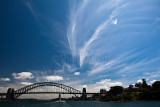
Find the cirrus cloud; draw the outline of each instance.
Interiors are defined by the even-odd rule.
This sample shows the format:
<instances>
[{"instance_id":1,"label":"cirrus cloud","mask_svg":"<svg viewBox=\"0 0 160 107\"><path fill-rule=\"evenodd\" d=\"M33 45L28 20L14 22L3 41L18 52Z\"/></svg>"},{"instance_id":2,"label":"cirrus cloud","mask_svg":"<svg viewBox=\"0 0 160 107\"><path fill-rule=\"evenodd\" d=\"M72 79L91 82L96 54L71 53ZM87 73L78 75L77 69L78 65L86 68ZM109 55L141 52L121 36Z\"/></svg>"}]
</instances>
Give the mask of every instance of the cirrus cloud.
<instances>
[{"instance_id":1,"label":"cirrus cloud","mask_svg":"<svg viewBox=\"0 0 160 107\"><path fill-rule=\"evenodd\" d=\"M117 19L113 20L112 19L112 24L117 24L118 19L117 21Z\"/></svg>"}]
</instances>

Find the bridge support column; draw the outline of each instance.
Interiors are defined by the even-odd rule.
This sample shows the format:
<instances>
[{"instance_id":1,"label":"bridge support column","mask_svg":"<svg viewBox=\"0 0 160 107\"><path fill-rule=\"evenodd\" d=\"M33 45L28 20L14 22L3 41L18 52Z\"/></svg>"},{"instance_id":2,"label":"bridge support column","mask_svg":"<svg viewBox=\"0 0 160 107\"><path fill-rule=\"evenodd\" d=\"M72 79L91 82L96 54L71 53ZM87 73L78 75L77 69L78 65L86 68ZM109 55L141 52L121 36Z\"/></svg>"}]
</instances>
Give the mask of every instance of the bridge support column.
<instances>
[{"instance_id":1,"label":"bridge support column","mask_svg":"<svg viewBox=\"0 0 160 107\"><path fill-rule=\"evenodd\" d=\"M11 100L15 100L14 95L14 88L9 88L7 92L6 99Z\"/></svg>"},{"instance_id":2,"label":"bridge support column","mask_svg":"<svg viewBox=\"0 0 160 107\"><path fill-rule=\"evenodd\" d=\"M81 100L86 100L87 99L86 88L83 88L82 94L81 98L83 99Z\"/></svg>"},{"instance_id":3,"label":"bridge support column","mask_svg":"<svg viewBox=\"0 0 160 107\"><path fill-rule=\"evenodd\" d=\"M59 101L61 101L61 94L59 94Z\"/></svg>"}]
</instances>

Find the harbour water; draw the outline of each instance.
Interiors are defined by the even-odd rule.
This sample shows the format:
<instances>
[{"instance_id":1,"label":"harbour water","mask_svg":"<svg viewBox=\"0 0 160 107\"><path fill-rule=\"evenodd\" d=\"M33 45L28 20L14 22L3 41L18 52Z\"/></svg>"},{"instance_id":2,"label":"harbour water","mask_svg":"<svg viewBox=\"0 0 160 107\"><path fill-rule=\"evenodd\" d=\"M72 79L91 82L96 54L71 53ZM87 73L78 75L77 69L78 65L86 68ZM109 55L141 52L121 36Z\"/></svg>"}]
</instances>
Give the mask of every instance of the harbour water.
<instances>
[{"instance_id":1,"label":"harbour water","mask_svg":"<svg viewBox=\"0 0 160 107\"><path fill-rule=\"evenodd\" d=\"M160 102L156 101L138 102L108 102L92 101L60 101L62 102L56 101L1 101L0 103L0 107L160 107Z\"/></svg>"}]
</instances>

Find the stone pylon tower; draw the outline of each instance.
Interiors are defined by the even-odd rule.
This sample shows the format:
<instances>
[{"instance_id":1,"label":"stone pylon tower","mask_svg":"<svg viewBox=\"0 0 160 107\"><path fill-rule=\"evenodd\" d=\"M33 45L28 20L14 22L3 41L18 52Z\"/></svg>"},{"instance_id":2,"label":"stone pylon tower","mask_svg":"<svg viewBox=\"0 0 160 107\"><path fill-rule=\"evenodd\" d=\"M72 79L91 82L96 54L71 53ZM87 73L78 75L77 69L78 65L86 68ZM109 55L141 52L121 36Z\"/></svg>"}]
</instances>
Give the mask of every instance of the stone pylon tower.
<instances>
[{"instance_id":1,"label":"stone pylon tower","mask_svg":"<svg viewBox=\"0 0 160 107\"><path fill-rule=\"evenodd\" d=\"M7 92L6 99L11 100L15 100L14 95L14 88L9 88Z\"/></svg>"},{"instance_id":2,"label":"stone pylon tower","mask_svg":"<svg viewBox=\"0 0 160 107\"><path fill-rule=\"evenodd\" d=\"M82 97L81 95L82 100L86 100L87 98L86 92L86 88L83 88L82 93Z\"/></svg>"}]
</instances>

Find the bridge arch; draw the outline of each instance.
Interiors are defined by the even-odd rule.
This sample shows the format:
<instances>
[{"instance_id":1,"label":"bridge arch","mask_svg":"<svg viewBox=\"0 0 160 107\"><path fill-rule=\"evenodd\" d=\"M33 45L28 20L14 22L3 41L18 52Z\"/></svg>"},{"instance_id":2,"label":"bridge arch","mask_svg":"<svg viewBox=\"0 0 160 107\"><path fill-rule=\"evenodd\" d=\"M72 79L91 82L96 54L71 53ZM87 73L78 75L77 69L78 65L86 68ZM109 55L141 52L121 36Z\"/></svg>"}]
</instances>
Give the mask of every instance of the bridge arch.
<instances>
[{"instance_id":1,"label":"bridge arch","mask_svg":"<svg viewBox=\"0 0 160 107\"><path fill-rule=\"evenodd\" d=\"M52 82L40 82L42 83L37 83L26 86L14 91L14 98L16 99L22 95L23 94L29 93L27 92L35 88L39 87L48 86L52 86L60 88L65 90L69 93L73 94L74 93L80 93L82 92L78 90L66 85L58 83Z\"/></svg>"}]
</instances>

